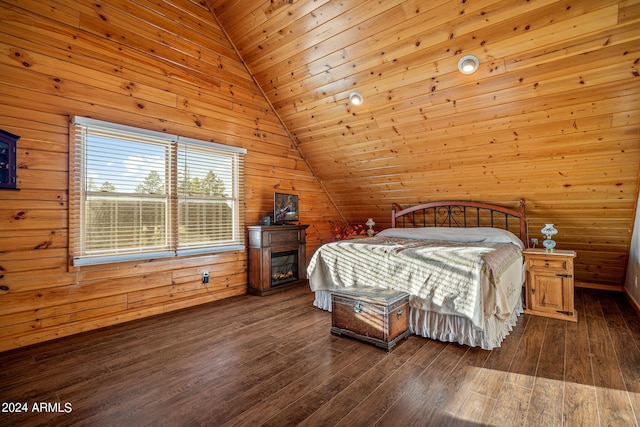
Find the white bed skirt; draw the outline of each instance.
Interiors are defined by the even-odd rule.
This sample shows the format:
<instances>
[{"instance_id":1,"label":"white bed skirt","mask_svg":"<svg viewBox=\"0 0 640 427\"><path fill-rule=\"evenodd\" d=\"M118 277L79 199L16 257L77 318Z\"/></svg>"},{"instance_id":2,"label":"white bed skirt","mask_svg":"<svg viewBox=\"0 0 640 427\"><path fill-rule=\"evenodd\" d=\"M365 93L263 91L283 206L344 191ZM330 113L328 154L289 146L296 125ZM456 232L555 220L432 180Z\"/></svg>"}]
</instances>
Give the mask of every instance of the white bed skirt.
<instances>
[{"instance_id":1,"label":"white bed skirt","mask_svg":"<svg viewBox=\"0 0 640 427\"><path fill-rule=\"evenodd\" d=\"M511 331L516 324L519 316L524 312L521 298L518 299L510 318L502 320L492 316L484 321L483 330L479 330L473 326L471 321L460 316L443 314L416 308L410 305L410 329L412 333L424 337L446 342L452 342L490 350L499 346L504 339ZM313 305L323 310L331 311L331 291L316 290Z\"/></svg>"}]
</instances>

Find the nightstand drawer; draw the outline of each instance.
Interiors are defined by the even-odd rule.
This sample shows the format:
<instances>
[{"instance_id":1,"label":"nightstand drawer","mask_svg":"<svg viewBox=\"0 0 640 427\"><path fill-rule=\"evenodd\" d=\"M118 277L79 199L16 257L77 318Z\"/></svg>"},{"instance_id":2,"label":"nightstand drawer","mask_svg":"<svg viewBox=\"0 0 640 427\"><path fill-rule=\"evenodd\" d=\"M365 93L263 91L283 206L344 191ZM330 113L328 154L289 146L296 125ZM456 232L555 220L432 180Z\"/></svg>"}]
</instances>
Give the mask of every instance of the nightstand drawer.
<instances>
[{"instance_id":1,"label":"nightstand drawer","mask_svg":"<svg viewBox=\"0 0 640 427\"><path fill-rule=\"evenodd\" d=\"M572 270L572 259L568 260L564 259L535 258L534 258L529 258L527 267L530 271L531 269L542 270L568 271Z\"/></svg>"}]
</instances>

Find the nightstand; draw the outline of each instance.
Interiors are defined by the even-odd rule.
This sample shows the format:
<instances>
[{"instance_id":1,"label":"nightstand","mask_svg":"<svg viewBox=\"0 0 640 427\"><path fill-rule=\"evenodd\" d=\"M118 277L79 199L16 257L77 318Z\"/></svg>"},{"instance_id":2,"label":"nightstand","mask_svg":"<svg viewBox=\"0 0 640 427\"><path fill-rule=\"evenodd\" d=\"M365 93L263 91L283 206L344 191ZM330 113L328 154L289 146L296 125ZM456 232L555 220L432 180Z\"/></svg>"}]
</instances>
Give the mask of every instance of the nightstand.
<instances>
[{"instance_id":1,"label":"nightstand","mask_svg":"<svg viewBox=\"0 0 640 427\"><path fill-rule=\"evenodd\" d=\"M574 307L574 274L573 261L577 252L570 250L561 250L547 251L543 249L526 249L524 252L526 272L526 308L525 313L572 321L577 321L577 313Z\"/></svg>"}]
</instances>

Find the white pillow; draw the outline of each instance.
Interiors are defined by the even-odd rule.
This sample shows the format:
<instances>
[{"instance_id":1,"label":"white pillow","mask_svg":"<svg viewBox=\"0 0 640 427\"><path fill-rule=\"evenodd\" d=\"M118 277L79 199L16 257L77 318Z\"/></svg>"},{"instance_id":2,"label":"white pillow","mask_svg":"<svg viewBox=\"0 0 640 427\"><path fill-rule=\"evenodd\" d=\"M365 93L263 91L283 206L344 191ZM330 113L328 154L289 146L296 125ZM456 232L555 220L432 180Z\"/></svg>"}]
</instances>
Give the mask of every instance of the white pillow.
<instances>
[{"instance_id":1,"label":"white pillow","mask_svg":"<svg viewBox=\"0 0 640 427\"><path fill-rule=\"evenodd\" d=\"M378 236L415 239L436 240L442 240L460 242L476 242L499 243L512 243L524 250L524 244L517 236L510 231L496 228L484 227L458 228L440 227L422 227L418 228L391 228L383 230L377 234Z\"/></svg>"}]
</instances>

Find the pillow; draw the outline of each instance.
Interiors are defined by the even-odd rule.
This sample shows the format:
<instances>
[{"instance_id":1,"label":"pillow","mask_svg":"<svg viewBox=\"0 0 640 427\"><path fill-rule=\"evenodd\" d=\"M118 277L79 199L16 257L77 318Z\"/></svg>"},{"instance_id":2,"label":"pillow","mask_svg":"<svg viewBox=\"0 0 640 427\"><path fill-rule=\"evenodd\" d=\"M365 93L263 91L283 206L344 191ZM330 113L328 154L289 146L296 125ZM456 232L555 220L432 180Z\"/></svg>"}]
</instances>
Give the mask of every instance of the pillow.
<instances>
[{"instance_id":1,"label":"pillow","mask_svg":"<svg viewBox=\"0 0 640 427\"><path fill-rule=\"evenodd\" d=\"M376 236L403 238L433 240L442 240L460 242L476 242L499 243L512 243L524 250L525 248L523 242L514 234L510 231L496 228L484 227L458 228L440 227L423 227L419 228L391 228L383 230Z\"/></svg>"}]
</instances>

